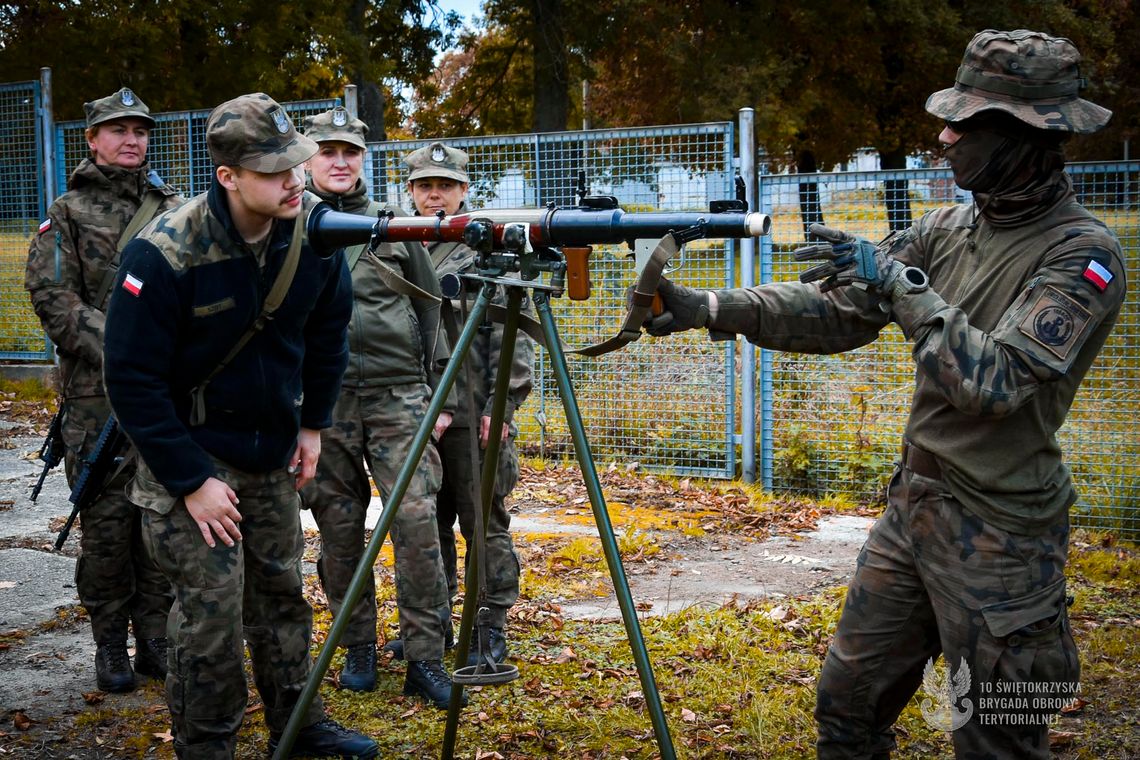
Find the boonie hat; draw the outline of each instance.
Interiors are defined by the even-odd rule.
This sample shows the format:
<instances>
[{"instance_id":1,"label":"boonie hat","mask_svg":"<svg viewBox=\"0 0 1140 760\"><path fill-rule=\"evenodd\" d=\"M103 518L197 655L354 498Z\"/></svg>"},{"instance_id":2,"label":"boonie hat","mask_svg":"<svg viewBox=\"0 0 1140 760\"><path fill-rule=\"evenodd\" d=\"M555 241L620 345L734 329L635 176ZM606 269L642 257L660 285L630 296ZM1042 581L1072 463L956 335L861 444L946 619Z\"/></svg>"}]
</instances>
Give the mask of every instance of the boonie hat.
<instances>
[{"instance_id":1,"label":"boonie hat","mask_svg":"<svg viewBox=\"0 0 1140 760\"><path fill-rule=\"evenodd\" d=\"M449 178L464 183L470 183L466 169L469 157L466 152L439 142L435 142L408 154L403 161L411 170L408 178L409 182L425 177Z\"/></svg>"},{"instance_id":2,"label":"boonie hat","mask_svg":"<svg viewBox=\"0 0 1140 760\"><path fill-rule=\"evenodd\" d=\"M314 116L306 117L303 121L303 134L318 143L333 141L338 141L350 144L363 149L366 148L364 137L369 127L361 120L353 117L345 108L339 106L330 110Z\"/></svg>"},{"instance_id":3,"label":"boonie hat","mask_svg":"<svg viewBox=\"0 0 1140 760\"><path fill-rule=\"evenodd\" d=\"M154 128L156 122L150 115L149 107L130 89L125 87L109 96L89 102L84 103L86 122L88 128L108 121L131 117L139 118L146 122L149 128Z\"/></svg>"},{"instance_id":4,"label":"boonie hat","mask_svg":"<svg viewBox=\"0 0 1140 760\"><path fill-rule=\"evenodd\" d=\"M236 166L264 173L275 173L297 166L317 153L317 144L295 130L293 123L282 106L265 93L252 93L235 98L216 107L208 117L206 127L206 141L212 161L219 166Z\"/></svg>"},{"instance_id":5,"label":"boonie hat","mask_svg":"<svg viewBox=\"0 0 1140 760\"><path fill-rule=\"evenodd\" d=\"M1092 133L1106 125L1112 115L1111 111L1079 97L1078 93L1088 84L1079 71L1080 53L1069 39L1027 30L1005 31L986 30L976 34L967 47L953 87L933 93L926 102L926 110L933 115L951 122L964 120L983 110L1002 111L1035 128L1076 133Z\"/></svg>"}]
</instances>

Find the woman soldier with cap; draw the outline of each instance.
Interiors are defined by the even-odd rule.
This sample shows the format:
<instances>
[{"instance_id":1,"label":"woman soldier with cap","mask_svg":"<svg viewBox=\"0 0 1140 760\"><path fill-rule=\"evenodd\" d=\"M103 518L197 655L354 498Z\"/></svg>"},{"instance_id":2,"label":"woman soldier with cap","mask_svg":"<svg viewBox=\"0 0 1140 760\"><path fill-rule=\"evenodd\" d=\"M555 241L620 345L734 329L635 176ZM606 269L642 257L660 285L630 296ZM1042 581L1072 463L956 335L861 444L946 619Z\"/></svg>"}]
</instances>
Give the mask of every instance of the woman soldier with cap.
<instances>
[{"instance_id":1,"label":"woman soldier with cap","mask_svg":"<svg viewBox=\"0 0 1140 760\"><path fill-rule=\"evenodd\" d=\"M66 405L61 429L66 446L65 472L72 487L111 411L105 395L102 376L105 309L119 254L129 238L158 213L178 205L183 200L149 168L146 157L150 133L155 124L145 103L125 87L111 95L85 104L86 139L91 152L70 175L67 192L54 201L30 246L25 281L34 309L59 355L61 405ZM108 483L98 500L84 510L76 577L77 592L90 617L96 646L96 683L103 691L124 692L135 688L134 672L160 679L166 677L166 618L173 599L170 585L146 553L139 534L139 511L123 494L134 468L127 467ZM133 672L127 649L128 625L133 624L136 648Z\"/></svg>"},{"instance_id":2,"label":"woman soldier with cap","mask_svg":"<svg viewBox=\"0 0 1140 760\"><path fill-rule=\"evenodd\" d=\"M1125 295L1125 265L1116 236L1078 202L1064 165L1063 142L1073 134L1096 132L1112 113L1080 97L1079 53L1071 41L1037 32L985 30L970 41L953 86L930 95L925 109L946 123L939 136L958 186L973 193L973 203L933 210L908 229L879 245L815 224L816 243L796 252L796 259L824 259L797 282L703 292L666 283L660 290L669 313L650 325L656 335L697 327L740 333L764 348L831 354L870 343L893 320L912 344L916 385L899 462L889 486L887 506L864 546L816 689L819 758L886 758L895 746L893 723L921 683L927 688L921 711L930 725L950 733L958 758L1049 758L1048 720L1079 688L1079 663L1066 611L1065 567L1069 529L1068 510L1077 497L1056 437L1080 384L1115 324ZM950 674L941 681L933 668L941 654Z\"/></svg>"},{"instance_id":3,"label":"woman soldier with cap","mask_svg":"<svg viewBox=\"0 0 1140 760\"><path fill-rule=\"evenodd\" d=\"M302 493L318 524L322 539L318 573L334 614L341 614L340 605L365 546L365 517L372 493L369 472L386 499L408 454L450 351L440 323L440 287L425 248L419 243L383 244L371 253L363 245L345 250L353 281L354 307L348 335L350 360L333 415L334 425L322 431L322 454L315 480ZM404 656L408 663L403 693L423 697L442 709L450 701L451 681L441 661L451 628L447 589L436 523L435 498L440 486L441 466L436 448L427 447L392 524L397 604ZM309 190L341 211L375 216L384 209L369 199L362 176L366 126L340 107L305 120L304 133L318 144L319 150L309 161ZM353 610L343 641L347 651L339 682L343 688L364 692L375 688L377 607L372 577ZM434 427L437 440L451 420L453 404L448 404Z\"/></svg>"}]
</instances>

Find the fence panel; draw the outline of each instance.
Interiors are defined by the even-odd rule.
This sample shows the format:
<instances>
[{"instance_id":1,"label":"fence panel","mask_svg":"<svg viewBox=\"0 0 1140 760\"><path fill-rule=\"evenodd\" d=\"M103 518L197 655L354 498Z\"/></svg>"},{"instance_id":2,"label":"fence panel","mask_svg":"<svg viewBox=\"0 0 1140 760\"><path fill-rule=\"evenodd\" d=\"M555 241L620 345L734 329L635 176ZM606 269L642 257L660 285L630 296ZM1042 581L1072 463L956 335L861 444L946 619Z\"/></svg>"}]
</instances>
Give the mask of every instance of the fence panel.
<instances>
[{"instance_id":1,"label":"fence panel","mask_svg":"<svg viewBox=\"0 0 1140 760\"><path fill-rule=\"evenodd\" d=\"M41 140L39 110L42 106L39 81L0 84L0 299L4 305L4 318L0 327L0 360L47 360L50 356L50 348L24 289L24 274L29 243L45 215L42 166L39 147Z\"/></svg>"},{"instance_id":2,"label":"fence panel","mask_svg":"<svg viewBox=\"0 0 1140 760\"><path fill-rule=\"evenodd\" d=\"M580 171L592 193L615 195L625 210L707 210L709 200L732 196L733 124L721 123L672 127L450 139L446 142L469 152L469 202L473 208L533 207L549 202L573 204ZM733 352L729 346L713 345L700 336L677 336L662 341L646 337L618 352L597 358L569 358L570 372L594 453L600 458L685 474L730 478L735 473ZM628 250L615 246L597 246L591 257L592 298L582 303L561 299L553 304L561 336L568 345L584 345L614 333L624 313L624 293L635 277ZM546 456L570 456L573 448L547 357L538 351L535 390L517 416L522 444ZM370 144L369 166L372 195L411 210L402 156L432 141L416 140ZM684 265L675 276L689 284L721 288L732 281L736 245L725 241L700 241L687 246Z\"/></svg>"},{"instance_id":3,"label":"fence panel","mask_svg":"<svg viewBox=\"0 0 1140 760\"><path fill-rule=\"evenodd\" d=\"M893 324L871 345L840 355L826 357L762 351L759 383L763 476L766 487L821 493L846 493L865 500L879 496L895 462L913 388L914 366L907 343ZM1140 338L1139 296L1136 287L1140 265L1140 214L1137 204L1140 163L1071 164L1070 169L1080 201L1114 230L1122 241L1131 289L1114 332L1086 378L1059 437L1081 497L1073 513L1075 524L1140 536L1140 443L1133 424L1140 410L1140 363L1135 350ZM948 168L891 172L762 176L758 206L773 217L773 233L761 243L761 279L765 282L795 279L803 267L792 260L790 251L805 240L799 205L803 183L816 185L825 223L874 240L888 234L885 183L906 181L914 218L932 208L969 199L955 186Z\"/></svg>"}]
</instances>

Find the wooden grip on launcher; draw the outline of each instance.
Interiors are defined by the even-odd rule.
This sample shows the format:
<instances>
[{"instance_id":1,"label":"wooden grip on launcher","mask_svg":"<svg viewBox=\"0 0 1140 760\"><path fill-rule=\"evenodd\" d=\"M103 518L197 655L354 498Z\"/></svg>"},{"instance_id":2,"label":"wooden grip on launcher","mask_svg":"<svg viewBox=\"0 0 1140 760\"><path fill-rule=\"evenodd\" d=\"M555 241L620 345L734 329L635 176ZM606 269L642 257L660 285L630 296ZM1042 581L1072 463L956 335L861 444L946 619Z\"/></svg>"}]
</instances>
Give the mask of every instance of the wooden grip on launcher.
<instances>
[{"instance_id":1,"label":"wooden grip on launcher","mask_svg":"<svg viewBox=\"0 0 1140 760\"><path fill-rule=\"evenodd\" d=\"M562 250L567 266L567 293L570 300L587 300L591 293L591 285L589 269L589 257L592 251L592 246L577 247L563 246Z\"/></svg>"}]
</instances>

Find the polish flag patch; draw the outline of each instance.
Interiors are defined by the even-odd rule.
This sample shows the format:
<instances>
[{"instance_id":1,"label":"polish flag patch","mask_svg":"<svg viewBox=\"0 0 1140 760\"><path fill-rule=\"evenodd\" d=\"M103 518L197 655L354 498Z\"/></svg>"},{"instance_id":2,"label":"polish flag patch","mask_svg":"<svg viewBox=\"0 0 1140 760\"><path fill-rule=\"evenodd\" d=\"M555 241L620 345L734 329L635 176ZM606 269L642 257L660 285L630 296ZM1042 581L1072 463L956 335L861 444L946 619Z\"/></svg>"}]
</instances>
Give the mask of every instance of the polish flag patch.
<instances>
[{"instance_id":1,"label":"polish flag patch","mask_svg":"<svg viewBox=\"0 0 1140 760\"><path fill-rule=\"evenodd\" d=\"M51 229L52 225L52 221L49 217L39 224L38 230L40 234L41 234Z\"/></svg>"},{"instance_id":2,"label":"polish flag patch","mask_svg":"<svg viewBox=\"0 0 1140 760\"><path fill-rule=\"evenodd\" d=\"M1090 282L1102 292L1105 291L1108 285L1114 277L1113 273L1107 268L1095 260L1090 260L1083 273L1083 277Z\"/></svg>"},{"instance_id":3,"label":"polish flag patch","mask_svg":"<svg viewBox=\"0 0 1140 760\"><path fill-rule=\"evenodd\" d=\"M127 273L122 284L123 289L135 296L139 296L142 288L144 284L142 280L130 273Z\"/></svg>"}]
</instances>

